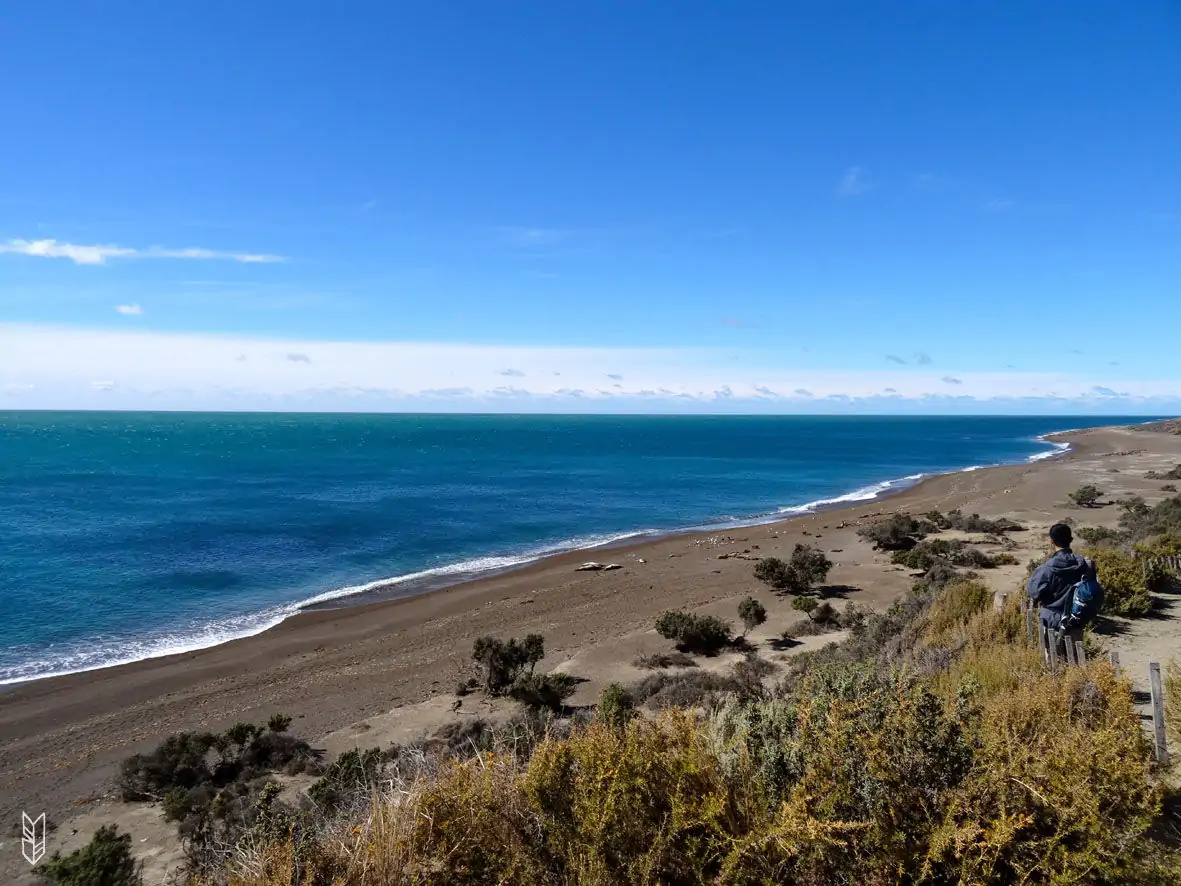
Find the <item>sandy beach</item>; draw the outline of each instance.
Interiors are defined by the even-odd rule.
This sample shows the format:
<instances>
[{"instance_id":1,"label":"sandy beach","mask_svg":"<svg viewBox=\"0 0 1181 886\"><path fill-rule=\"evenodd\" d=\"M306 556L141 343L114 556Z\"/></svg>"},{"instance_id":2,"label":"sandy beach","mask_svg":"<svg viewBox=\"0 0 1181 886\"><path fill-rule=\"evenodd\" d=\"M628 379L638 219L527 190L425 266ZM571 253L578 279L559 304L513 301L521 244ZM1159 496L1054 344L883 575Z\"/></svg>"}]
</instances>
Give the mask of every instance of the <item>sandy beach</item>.
<instances>
[{"instance_id":1,"label":"sandy beach","mask_svg":"<svg viewBox=\"0 0 1181 886\"><path fill-rule=\"evenodd\" d=\"M910 575L856 537L857 527L887 512L961 509L991 517L1009 516L1030 527L1018 534L1020 565L991 571L990 582L1018 587L1026 559L1044 549L1043 527L1067 514L1084 524L1113 523L1116 509L1068 510L1067 492L1092 482L1113 497L1138 493L1151 502L1163 498L1159 483L1143 478L1146 470L1166 470L1181 460L1181 436L1115 427L1055 435L1072 449L1060 458L934 477L888 497L747 528L677 535L616 548L558 555L519 569L409 598L299 615L260 635L200 651L14 686L0 693L0 820L18 823L22 809L61 822L107 799L119 760L178 730L213 728L283 712L296 718L293 731L330 750L411 736L448 717L477 712L479 701L464 701L470 710L451 713L455 683L470 673L468 658L474 637L538 632L546 636L546 665L589 678L572 701L590 703L605 680L637 678L630 661L639 653L668 647L650 628L662 610L685 607L732 617L735 601L751 593L765 602L772 617L760 630L769 637L799 616L753 577L751 558L787 554L798 541L819 545L836 564L829 579L841 596L872 608L883 608L911 585ZM0 878L9 883L21 860L6 826ZM577 572L575 567L589 559L619 563L622 568L607 572Z\"/></svg>"}]
</instances>

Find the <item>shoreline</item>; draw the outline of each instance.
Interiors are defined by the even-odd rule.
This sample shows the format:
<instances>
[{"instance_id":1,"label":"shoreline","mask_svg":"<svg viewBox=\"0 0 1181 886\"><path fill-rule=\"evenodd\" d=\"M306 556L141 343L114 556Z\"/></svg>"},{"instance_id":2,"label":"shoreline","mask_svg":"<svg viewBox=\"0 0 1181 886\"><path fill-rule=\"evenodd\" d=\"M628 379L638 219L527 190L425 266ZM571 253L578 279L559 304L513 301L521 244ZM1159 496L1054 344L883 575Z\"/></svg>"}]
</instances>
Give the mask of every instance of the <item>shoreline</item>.
<instances>
[{"instance_id":1,"label":"shoreline","mask_svg":"<svg viewBox=\"0 0 1181 886\"><path fill-rule=\"evenodd\" d=\"M234 618L259 620L256 626L222 635L205 642L198 636L165 648L76 669L53 671L26 677L0 679L0 699L13 688L47 680L92 673L199 652L258 637L276 629L292 619L308 613L337 611L419 597L468 583L505 575L543 563L550 558L581 553L626 549L633 545L695 534L725 532L775 524L809 514L818 514L854 505L884 501L935 478L998 467L1032 464L1068 454L1070 443L1056 443L1049 438L1091 429L1063 429L1039 435L1032 440L1054 447L1044 452L1032 454L1021 462L1003 462L892 478L859 487L831 498L820 499L749 517L668 529L640 529L615 533L600 541L563 548L560 543L542 544L530 552L470 558L443 566L329 590L290 604L280 604ZM482 560L514 561L495 566L462 568Z\"/></svg>"},{"instance_id":2,"label":"shoreline","mask_svg":"<svg viewBox=\"0 0 1181 886\"><path fill-rule=\"evenodd\" d=\"M465 703L462 714L454 714L454 686L471 674L471 645L478 636L545 636L544 670L560 669L586 679L572 703L591 704L605 681L634 682L647 674L632 665L636 657L668 649L652 627L658 613L678 608L733 619L737 601L753 595L768 607L770 637L800 615L753 576L753 558L789 555L795 544L818 545L834 563L830 578L835 596L881 612L909 589L913 577L858 537L857 528L893 512L961 509L987 517L1008 516L1032 530L1020 540L1035 555L1043 528L1063 516L1067 494L1086 482L1158 499L1160 484L1144 479L1146 471L1168 469L1181 460L1181 436L1113 427L1052 433L1049 441L1073 444L1060 457L932 476L890 495L740 529L687 532L623 543L610 556L623 567L609 572L577 572L586 551L557 554L510 571L455 584L426 594L296 614L268 631L204 649L7 686L0 694L0 816L18 817L21 810L43 810L59 822L108 797L121 760L179 731L222 730L238 722L264 722L275 713L292 716L296 734L335 750L406 740L458 717L488 715L478 701ZM994 580L1020 582L1023 564L1000 569ZM1088 522L1114 522L1118 512L1112 508L1087 513Z\"/></svg>"}]
</instances>

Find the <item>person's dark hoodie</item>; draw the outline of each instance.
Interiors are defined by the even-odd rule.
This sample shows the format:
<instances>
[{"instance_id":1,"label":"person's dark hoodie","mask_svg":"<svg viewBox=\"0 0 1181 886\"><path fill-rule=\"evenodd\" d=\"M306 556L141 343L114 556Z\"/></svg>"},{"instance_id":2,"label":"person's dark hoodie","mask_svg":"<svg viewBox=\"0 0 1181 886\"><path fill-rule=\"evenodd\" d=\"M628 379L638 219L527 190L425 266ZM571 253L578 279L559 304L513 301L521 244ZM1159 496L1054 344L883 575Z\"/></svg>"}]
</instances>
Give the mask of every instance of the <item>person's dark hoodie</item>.
<instances>
[{"instance_id":1,"label":"person's dark hoodie","mask_svg":"<svg viewBox=\"0 0 1181 886\"><path fill-rule=\"evenodd\" d=\"M1027 584L1027 595L1040 606L1038 617L1052 629L1057 629L1071 604L1073 587L1086 576L1094 574L1091 562L1067 549L1059 549L1044 563L1035 570Z\"/></svg>"}]
</instances>

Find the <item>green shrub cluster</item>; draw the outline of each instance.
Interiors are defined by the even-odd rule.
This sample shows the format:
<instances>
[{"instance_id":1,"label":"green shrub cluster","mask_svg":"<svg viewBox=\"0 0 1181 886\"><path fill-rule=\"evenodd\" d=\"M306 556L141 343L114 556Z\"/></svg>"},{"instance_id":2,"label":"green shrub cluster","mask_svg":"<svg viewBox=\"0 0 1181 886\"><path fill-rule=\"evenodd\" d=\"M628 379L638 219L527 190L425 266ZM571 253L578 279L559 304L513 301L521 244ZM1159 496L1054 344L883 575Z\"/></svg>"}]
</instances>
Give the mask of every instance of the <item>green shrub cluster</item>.
<instances>
[{"instance_id":1,"label":"green shrub cluster","mask_svg":"<svg viewBox=\"0 0 1181 886\"><path fill-rule=\"evenodd\" d=\"M177 822L181 836L200 843L225 830L236 830L250 819L264 777L279 770L291 774L319 771L318 755L303 741L285 732L291 719L278 714L270 719L270 729L239 722L221 734L185 732L167 737L153 752L124 759L116 782L124 801L162 800L165 819Z\"/></svg>"},{"instance_id":2,"label":"green shrub cluster","mask_svg":"<svg viewBox=\"0 0 1181 886\"><path fill-rule=\"evenodd\" d=\"M715 653L732 642L733 632L731 625L715 616L696 614L678 610L663 612L658 618L655 625L657 631L661 636L675 641L678 649L683 652L695 652L708 655Z\"/></svg>"},{"instance_id":3,"label":"green shrub cluster","mask_svg":"<svg viewBox=\"0 0 1181 886\"><path fill-rule=\"evenodd\" d=\"M908 514L896 513L887 519L858 529L858 535L877 549L891 551L912 549L926 533L918 520Z\"/></svg>"},{"instance_id":4,"label":"green shrub cluster","mask_svg":"<svg viewBox=\"0 0 1181 886\"><path fill-rule=\"evenodd\" d=\"M1103 609L1104 613L1133 617L1146 615L1153 606L1150 588L1151 575L1146 577L1144 565L1129 554L1118 548L1098 547L1087 552L1096 565L1098 579L1105 592Z\"/></svg>"},{"instance_id":5,"label":"green shrub cluster","mask_svg":"<svg viewBox=\"0 0 1181 886\"><path fill-rule=\"evenodd\" d=\"M1087 484L1080 487L1073 492L1069 493L1068 497L1076 506L1090 508L1097 506L1104 493L1103 493L1095 486L1091 484Z\"/></svg>"},{"instance_id":6,"label":"green shrub cluster","mask_svg":"<svg viewBox=\"0 0 1181 886\"><path fill-rule=\"evenodd\" d=\"M529 634L522 640L511 638L506 641L490 636L479 637L473 644L472 659L480 667L482 681L485 691L492 695L504 695L528 666L530 675L545 655L544 638L537 634Z\"/></svg>"},{"instance_id":7,"label":"green shrub cluster","mask_svg":"<svg viewBox=\"0 0 1181 886\"><path fill-rule=\"evenodd\" d=\"M118 833L117 825L101 826L89 842L83 847L65 856L57 853L36 868L36 873L57 886L143 886L141 867L135 860L131 852L131 835Z\"/></svg>"},{"instance_id":8,"label":"green shrub cluster","mask_svg":"<svg viewBox=\"0 0 1181 886\"><path fill-rule=\"evenodd\" d=\"M767 583L773 588L796 594L808 593L825 581L833 565L823 552L813 546L796 544L788 561L773 557L761 559L755 566L754 573L756 578Z\"/></svg>"},{"instance_id":9,"label":"green shrub cluster","mask_svg":"<svg viewBox=\"0 0 1181 886\"><path fill-rule=\"evenodd\" d=\"M615 726L622 726L634 716L635 710L635 700L631 692L621 684L613 682L606 685L601 691L596 710L597 720Z\"/></svg>"},{"instance_id":10,"label":"green shrub cluster","mask_svg":"<svg viewBox=\"0 0 1181 886\"><path fill-rule=\"evenodd\" d=\"M741 601L738 606L738 614L745 628L744 634L755 627L764 623L767 618L766 608L756 599L748 596Z\"/></svg>"}]
</instances>

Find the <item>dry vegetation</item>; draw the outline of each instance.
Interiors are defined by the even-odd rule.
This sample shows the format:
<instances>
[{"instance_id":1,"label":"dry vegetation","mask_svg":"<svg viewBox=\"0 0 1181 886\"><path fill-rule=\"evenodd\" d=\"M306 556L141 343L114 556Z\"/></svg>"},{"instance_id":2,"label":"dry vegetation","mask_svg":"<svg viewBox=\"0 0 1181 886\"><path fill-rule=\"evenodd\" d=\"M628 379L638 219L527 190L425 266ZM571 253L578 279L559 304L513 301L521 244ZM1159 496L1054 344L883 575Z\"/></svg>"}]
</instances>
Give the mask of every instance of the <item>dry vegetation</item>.
<instances>
[{"instance_id":1,"label":"dry vegetation","mask_svg":"<svg viewBox=\"0 0 1181 886\"><path fill-rule=\"evenodd\" d=\"M752 652L726 672L665 668L693 664L684 652L649 656L642 663L655 671L634 685L605 687L596 710L572 711L537 702L499 729L477 720L445 729L412 745L343 755L296 804L284 803L256 764L248 787L227 796L234 813L189 842L192 886L400 886L506 884L561 886L821 884L1174 884L1181 881L1181 855L1160 823L1167 788L1155 770L1126 681L1102 658L1052 675L1028 642L1017 596L997 612L989 589L956 571L955 565L976 565L966 546L922 540L952 521L933 514L923 520L891 523L870 539L912 557L924 572L912 591L880 615L807 597L808 624L845 628L849 639L787 659L781 670ZM1131 508L1115 540L1095 545L1105 583L1117 588L1136 550L1181 550L1181 538L1151 532L1181 513L1179 500L1150 509ZM533 637L516 644L482 640L475 656L483 686L504 694L530 676L543 641ZM662 615L662 633L684 649L712 651L733 641L729 624L680 612ZM236 741L224 736L219 755L253 762L250 742L279 743L286 721ZM124 773L155 794L178 779L139 757ZM1167 672L1168 705L1181 710L1181 668ZM276 765L306 758L306 746L283 739ZM743 624L756 624L765 613L744 600ZM161 767L193 761L182 753L160 758ZM219 815L223 794L213 792L210 815ZM194 786L218 783L215 767ZM993 521L985 532L1015 531ZM951 516L975 528L979 519Z\"/></svg>"},{"instance_id":2,"label":"dry vegetation","mask_svg":"<svg viewBox=\"0 0 1181 886\"><path fill-rule=\"evenodd\" d=\"M280 812L275 800L196 882L240 886L391 886L395 884L629 884L1176 883L1181 871L1179 856L1152 834L1162 799L1126 682L1102 660L1052 676L1025 640L1017 602L998 614L985 587L958 579L938 588L922 584L885 614L862 616L848 641L794 659L791 672L773 691L743 679L696 672L652 675L635 688L612 687L593 722L535 720L509 744L506 735L489 733L430 753L404 750L355 781L350 801ZM672 692L659 712L639 717L632 709Z\"/></svg>"}]
</instances>

